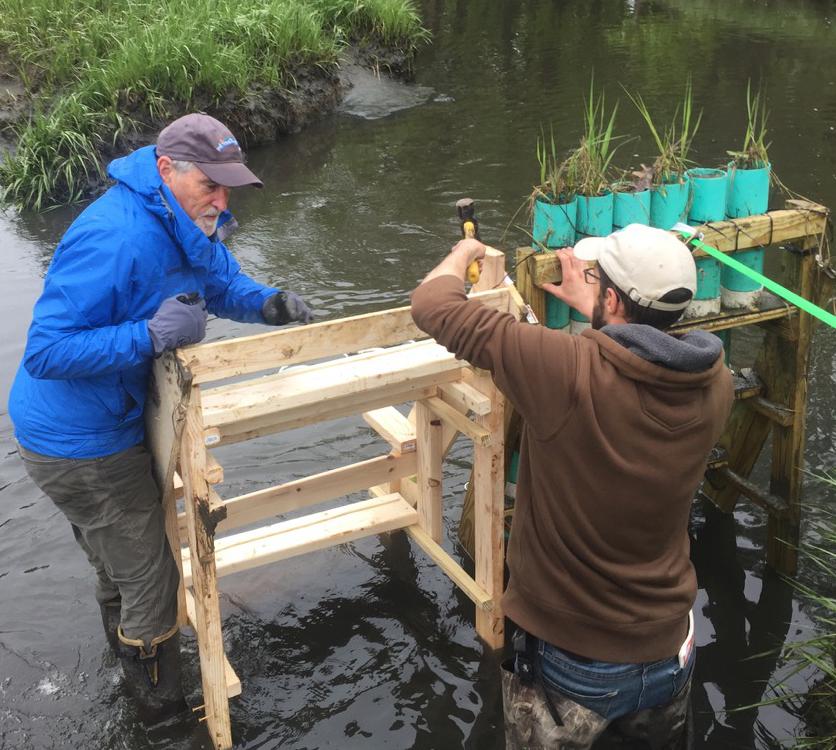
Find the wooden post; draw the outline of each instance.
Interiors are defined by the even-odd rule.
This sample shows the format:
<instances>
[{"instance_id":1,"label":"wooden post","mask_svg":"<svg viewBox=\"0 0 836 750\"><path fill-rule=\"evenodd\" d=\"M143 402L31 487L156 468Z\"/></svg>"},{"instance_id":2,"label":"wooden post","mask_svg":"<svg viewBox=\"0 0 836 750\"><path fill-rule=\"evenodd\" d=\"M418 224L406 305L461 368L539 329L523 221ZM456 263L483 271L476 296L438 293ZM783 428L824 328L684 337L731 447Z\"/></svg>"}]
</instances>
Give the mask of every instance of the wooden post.
<instances>
[{"instance_id":1,"label":"wooden post","mask_svg":"<svg viewBox=\"0 0 836 750\"><path fill-rule=\"evenodd\" d=\"M479 279L472 287L472 291L476 292L483 291L488 291L499 287L502 283L506 275L505 264L505 254L497 249L491 247L487 247Z\"/></svg>"},{"instance_id":2,"label":"wooden post","mask_svg":"<svg viewBox=\"0 0 836 750\"><path fill-rule=\"evenodd\" d=\"M474 466L473 475L475 511L475 580L492 598L491 610L476 609L476 627L478 635L492 648L498 649L504 646L504 616L499 602L503 589L504 545L504 491L505 477L504 454L504 396L494 385L488 373L480 373L472 384L491 399L493 407L489 414L477 417L477 422L491 433L493 439L488 446L474 444Z\"/></svg>"},{"instance_id":3,"label":"wooden post","mask_svg":"<svg viewBox=\"0 0 836 750\"><path fill-rule=\"evenodd\" d=\"M230 721L225 672L225 663L214 551L214 538L216 525L225 515L223 507L217 508L210 498L210 488L205 478L206 458L200 391L199 386L193 386L182 437L180 460L190 553L191 571L195 603L195 627L198 644L206 718L210 735L216 750L229 750L232 746Z\"/></svg>"},{"instance_id":4,"label":"wooden post","mask_svg":"<svg viewBox=\"0 0 836 750\"><path fill-rule=\"evenodd\" d=\"M174 475L179 456L181 439L191 392L191 374L182 366L173 353L169 352L154 361L146 402L145 417L147 441L152 457L153 472L160 490L165 515L166 535L178 568L180 579L178 590L178 608L177 625L183 627L188 621L183 580L182 559L180 552L181 544L179 533L174 485Z\"/></svg>"},{"instance_id":5,"label":"wooden post","mask_svg":"<svg viewBox=\"0 0 836 750\"><path fill-rule=\"evenodd\" d=\"M787 335L785 328L768 331L764 349L766 366L763 376L770 401L786 406L794 416L789 427L774 423L770 492L785 499L789 507L789 513L780 518L770 514L768 526L767 561L771 567L787 575L795 575L797 568L800 525L800 503L804 457L806 418L807 378L810 345L813 331L813 317L799 309L796 336ZM801 243L798 250L791 248L783 253L785 276L791 288L796 289L801 296L811 300L814 284L815 260L811 251L818 246L818 237L808 237Z\"/></svg>"},{"instance_id":6,"label":"wooden post","mask_svg":"<svg viewBox=\"0 0 836 750\"><path fill-rule=\"evenodd\" d=\"M516 286L524 301L529 305L539 321L543 323L546 319L545 308L545 291L536 286L529 264L525 259L535 254L534 248L522 247L516 250L515 264L516 268Z\"/></svg>"},{"instance_id":7,"label":"wooden post","mask_svg":"<svg viewBox=\"0 0 836 750\"><path fill-rule=\"evenodd\" d=\"M442 440L442 422L423 401L418 401L416 405L417 475L419 525L435 542L440 543L442 538L442 463L443 459Z\"/></svg>"}]
</instances>

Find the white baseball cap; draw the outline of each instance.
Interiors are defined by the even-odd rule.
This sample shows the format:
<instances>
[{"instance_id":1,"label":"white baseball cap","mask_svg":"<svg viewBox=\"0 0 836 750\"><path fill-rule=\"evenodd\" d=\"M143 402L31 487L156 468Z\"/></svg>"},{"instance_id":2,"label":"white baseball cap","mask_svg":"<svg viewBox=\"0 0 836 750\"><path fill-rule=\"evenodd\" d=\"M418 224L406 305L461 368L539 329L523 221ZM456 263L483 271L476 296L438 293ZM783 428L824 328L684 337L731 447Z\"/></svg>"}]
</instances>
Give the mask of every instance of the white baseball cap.
<instances>
[{"instance_id":1,"label":"white baseball cap","mask_svg":"<svg viewBox=\"0 0 836 750\"><path fill-rule=\"evenodd\" d=\"M613 283L639 305L653 309L671 311L683 310L691 302L671 303L659 301L665 294L679 288L689 289L693 297L697 286L696 267L690 251L685 244L668 231L637 224L631 224L605 237L590 237L581 240L574 245L574 256L582 260L596 261Z\"/></svg>"}]
</instances>

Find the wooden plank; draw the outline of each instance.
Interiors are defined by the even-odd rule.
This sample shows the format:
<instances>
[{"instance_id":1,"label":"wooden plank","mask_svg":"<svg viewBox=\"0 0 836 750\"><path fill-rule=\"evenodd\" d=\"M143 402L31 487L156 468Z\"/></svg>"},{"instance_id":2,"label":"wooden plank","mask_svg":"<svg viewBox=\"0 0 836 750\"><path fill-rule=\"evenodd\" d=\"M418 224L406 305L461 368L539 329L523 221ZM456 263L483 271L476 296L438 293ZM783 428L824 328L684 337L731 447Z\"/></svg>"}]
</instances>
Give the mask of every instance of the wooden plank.
<instances>
[{"instance_id":1,"label":"wooden plank","mask_svg":"<svg viewBox=\"0 0 836 750\"><path fill-rule=\"evenodd\" d=\"M443 518L442 497L443 459L441 422L427 405L425 401L418 401L416 405L416 426L417 450L418 522L434 541L440 542L442 537L442 522Z\"/></svg>"},{"instance_id":2,"label":"wooden plank","mask_svg":"<svg viewBox=\"0 0 836 750\"><path fill-rule=\"evenodd\" d=\"M801 209L779 210L755 216L708 223L695 228L704 234L704 242L724 253L728 253L800 240L811 235L819 236L826 229L827 209L809 203L807 208ZM552 252L532 253L527 255L524 266L533 286L538 287L547 282L558 284L562 281L561 267L556 255ZM696 249L693 254L695 258L708 257L706 253Z\"/></svg>"},{"instance_id":3,"label":"wooden plank","mask_svg":"<svg viewBox=\"0 0 836 750\"><path fill-rule=\"evenodd\" d=\"M739 476L726 466L718 469L718 472L742 494L759 507L779 517L785 517L789 511L789 507L786 501L769 493L764 492L751 481Z\"/></svg>"},{"instance_id":4,"label":"wooden plank","mask_svg":"<svg viewBox=\"0 0 836 750\"><path fill-rule=\"evenodd\" d=\"M443 384L439 386L440 393L448 403L455 405L458 409L464 413L471 411L478 415L483 415L489 413L491 406L490 400L483 394L464 381Z\"/></svg>"},{"instance_id":5,"label":"wooden plank","mask_svg":"<svg viewBox=\"0 0 836 750\"><path fill-rule=\"evenodd\" d=\"M429 407L436 416L454 426L456 430L466 435L472 440L480 445L486 446L490 444L492 437L489 431L474 422L455 408L439 398L435 397L426 399L422 403Z\"/></svg>"},{"instance_id":6,"label":"wooden plank","mask_svg":"<svg viewBox=\"0 0 836 750\"><path fill-rule=\"evenodd\" d=\"M404 530L442 570L476 605L478 609L490 611L493 605L492 597L486 593L443 548L438 544L419 526L410 526Z\"/></svg>"},{"instance_id":7,"label":"wooden plank","mask_svg":"<svg viewBox=\"0 0 836 750\"><path fill-rule=\"evenodd\" d=\"M166 530L166 535L181 574L178 589L178 625L184 626L187 618L185 592L182 582L182 566L180 555L176 553L180 546L177 522L176 499L181 495L176 491L174 479L180 450L180 442L191 392L191 375L180 364L172 352L168 352L153 361L144 414L147 439L152 459L153 472L162 495L161 501L164 509Z\"/></svg>"},{"instance_id":8,"label":"wooden plank","mask_svg":"<svg viewBox=\"0 0 836 750\"><path fill-rule=\"evenodd\" d=\"M409 526L418 522L418 514L398 493L354 503L222 538L216 541L215 557L218 575L222 576L381 533ZM188 586L192 575L191 554L184 561L184 576Z\"/></svg>"},{"instance_id":9,"label":"wooden plank","mask_svg":"<svg viewBox=\"0 0 836 750\"><path fill-rule=\"evenodd\" d=\"M795 575L798 563L798 547L800 540L801 496L806 438L806 408L808 385L809 356L815 320L807 313L799 311L797 337L787 339L778 331L768 332L765 341L762 374L770 401L785 407L795 417L789 425L775 425L772 434L772 462L770 478L770 492L784 499L790 508L785 516L770 515L768 523L767 564L785 575ZM800 252L788 251L782 254L783 276L788 286L807 299L816 299L816 268L814 255L808 251L819 246L819 237L810 237L800 243Z\"/></svg>"},{"instance_id":10,"label":"wooden plank","mask_svg":"<svg viewBox=\"0 0 836 750\"><path fill-rule=\"evenodd\" d=\"M225 425L219 433L219 445L224 445L265 435L298 428L309 424L336 419L395 404L401 404L437 395L437 384L460 378L458 370L445 373L433 375L414 383L384 388L370 392L360 397L352 395L345 396L339 399L319 403L309 408L300 408L293 411L267 415L256 419Z\"/></svg>"},{"instance_id":11,"label":"wooden plank","mask_svg":"<svg viewBox=\"0 0 836 750\"><path fill-rule=\"evenodd\" d=\"M536 252L530 247L521 247L516 250L515 263L517 270L516 286L523 299L531 308L533 313L542 325L545 321L545 297L546 293L534 283L534 276L532 272L532 267L528 264L535 262L530 259L542 254Z\"/></svg>"},{"instance_id":12,"label":"wooden plank","mask_svg":"<svg viewBox=\"0 0 836 750\"><path fill-rule=\"evenodd\" d=\"M698 230L703 233L705 243L725 253L801 240L811 235L820 236L825 230L828 212L826 208L813 204L807 204L805 208L794 208L779 210L745 218L731 219L720 222L713 222L699 226ZM694 251L694 257L705 257L705 253L701 251Z\"/></svg>"},{"instance_id":13,"label":"wooden plank","mask_svg":"<svg viewBox=\"0 0 836 750\"><path fill-rule=\"evenodd\" d=\"M415 473L417 464L415 453L382 456L242 495L225 501L226 518L218 523L217 532L226 532L289 512L368 489L370 485L393 481ZM185 514L180 514L181 529L185 529Z\"/></svg>"},{"instance_id":14,"label":"wooden plank","mask_svg":"<svg viewBox=\"0 0 836 750\"><path fill-rule=\"evenodd\" d=\"M207 451L206 474L206 481L211 485L216 485L222 483L224 479L224 472L223 468L216 458L211 452Z\"/></svg>"},{"instance_id":15,"label":"wooden plank","mask_svg":"<svg viewBox=\"0 0 836 750\"><path fill-rule=\"evenodd\" d=\"M224 655L224 671L227 694L227 698L232 698L241 694L242 690L241 682L230 663L225 653ZM196 630L196 607L193 593L189 590L186 590L186 605L189 623L192 628Z\"/></svg>"},{"instance_id":16,"label":"wooden plank","mask_svg":"<svg viewBox=\"0 0 836 750\"><path fill-rule=\"evenodd\" d=\"M474 464L473 473L475 512L475 581L494 600L490 610L476 609L476 632L492 648L498 649L504 646L504 619L499 600L503 587L504 545L504 493L505 479L504 456L504 397L494 385L488 372L480 375L477 388L491 399L493 407L489 414L478 417L478 423L492 434L492 439L489 445L474 444Z\"/></svg>"},{"instance_id":17,"label":"wooden plank","mask_svg":"<svg viewBox=\"0 0 836 750\"><path fill-rule=\"evenodd\" d=\"M502 252L490 246L486 246L486 254L482 262L480 277L477 283L473 285L473 290L477 292L490 291L501 286L506 275L505 264L505 254Z\"/></svg>"},{"instance_id":18,"label":"wooden plank","mask_svg":"<svg viewBox=\"0 0 836 750\"><path fill-rule=\"evenodd\" d=\"M197 636L204 701L208 732L215 747L219 750L230 750L232 745L222 633L215 558L214 523L217 514L213 512L209 486L206 481L206 451L203 441L203 428L199 387L193 387L183 432L180 462L184 486L189 548L188 561L199 561L194 567L183 560L183 583L194 587L195 605L195 631Z\"/></svg>"},{"instance_id":19,"label":"wooden plank","mask_svg":"<svg viewBox=\"0 0 836 750\"><path fill-rule=\"evenodd\" d=\"M366 394L376 394L387 388L397 389L412 384L428 385L436 382L436 376L446 373L458 373L462 364L443 347L432 341L427 341L336 360L279 374L207 390L204 394L204 423L208 428L226 426L232 423L248 421L267 415L278 418L284 413L310 412L316 408L320 414L327 411L328 402L345 396L360 398Z\"/></svg>"},{"instance_id":20,"label":"wooden plank","mask_svg":"<svg viewBox=\"0 0 836 750\"><path fill-rule=\"evenodd\" d=\"M358 351L371 347L389 346L413 339L425 339L426 335L413 324L409 307L388 310L245 337L188 347L178 350L177 355L182 363L191 371L195 384L233 377ZM471 295L488 306L508 310L508 292L501 288Z\"/></svg>"},{"instance_id":21,"label":"wooden plank","mask_svg":"<svg viewBox=\"0 0 836 750\"><path fill-rule=\"evenodd\" d=\"M414 428L407 418L392 405L363 413L363 420L388 442L394 451L400 454L416 451L416 438Z\"/></svg>"}]
</instances>

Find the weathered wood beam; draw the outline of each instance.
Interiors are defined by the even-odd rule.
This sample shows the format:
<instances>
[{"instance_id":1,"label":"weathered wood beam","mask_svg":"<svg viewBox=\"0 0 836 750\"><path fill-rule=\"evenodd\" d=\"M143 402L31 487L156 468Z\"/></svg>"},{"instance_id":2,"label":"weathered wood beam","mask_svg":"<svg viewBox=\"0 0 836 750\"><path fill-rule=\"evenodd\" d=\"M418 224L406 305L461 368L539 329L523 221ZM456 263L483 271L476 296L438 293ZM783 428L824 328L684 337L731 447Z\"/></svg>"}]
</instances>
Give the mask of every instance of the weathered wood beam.
<instances>
[{"instance_id":1,"label":"weathered wood beam","mask_svg":"<svg viewBox=\"0 0 836 750\"><path fill-rule=\"evenodd\" d=\"M789 507L786 501L781 498L762 490L751 481L738 475L727 466L716 469L724 479L736 488L739 493L743 495L755 504L765 510L772 516L783 517L789 513Z\"/></svg>"},{"instance_id":2,"label":"weathered wood beam","mask_svg":"<svg viewBox=\"0 0 836 750\"><path fill-rule=\"evenodd\" d=\"M183 583L194 587L195 605L195 631L197 636L206 719L210 736L216 750L230 750L232 746L220 609L218 598L214 532L218 513L206 480L206 451L203 441L203 425L201 415L201 396L199 387L193 386L183 432L180 459L185 496L185 506L188 534L188 560L183 560Z\"/></svg>"},{"instance_id":3,"label":"weathered wood beam","mask_svg":"<svg viewBox=\"0 0 836 750\"><path fill-rule=\"evenodd\" d=\"M181 574L178 589L178 625L183 626L187 619L185 589L182 583L182 565L178 551L180 546L177 520L176 499L182 496L182 481L178 490L176 480L180 479L175 470L179 459L180 443L191 393L192 379L190 373L180 365L173 353L168 352L153 361L144 415L154 475L162 495L161 501L164 509L166 530L166 535Z\"/></svg>"},{"instance_id":4,"label":"weathered wood beam","mask_svg":"<svg viewBox=\"0 0 836 750\"><path fill-rule=\"evenodd\" d=\"M190 370L194 384L209 382L358 351L372 347L390 346L413 339L423 339L427 336L413 324L409 306L392 310L388 310L229 340L196 345L178 350L177 355L182 364ZM509 295L506 289L501 288L471 295L488 306L507 311L509 306Z\"/></svg>"}]
</instances>

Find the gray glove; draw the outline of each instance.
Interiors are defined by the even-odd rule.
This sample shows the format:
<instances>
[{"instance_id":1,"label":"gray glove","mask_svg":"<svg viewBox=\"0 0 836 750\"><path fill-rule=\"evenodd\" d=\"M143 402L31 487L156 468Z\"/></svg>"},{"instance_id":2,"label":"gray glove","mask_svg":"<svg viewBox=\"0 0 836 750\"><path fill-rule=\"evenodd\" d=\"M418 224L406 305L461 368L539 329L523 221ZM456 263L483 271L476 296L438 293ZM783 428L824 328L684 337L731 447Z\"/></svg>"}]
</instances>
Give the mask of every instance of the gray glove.
<instances>
[{"instance_id":1,"label":"gray glove","mask_svg":"<svg viewBox=\"0 0 836 750\"><path fill-rule=\"evenodd\" d=\"M305 324L311 323L314 317L311 311L302 299L295 293L288 291L281 291L265 300L261 311L266 323L270 325L284 325L296 321Z\"/></svg>"},{"instance_id":2,"label":"gray glove","mask_svg":"<svg viewBox=\"0 0 836 750\"><path fill-rule=\"evenodd\" d=\"M204 338L207 316L205 301L196 293L190 293L168 298L163 301L154 316L148 321L148 330L153 345L155 357L159 357L163 352L200 341Z\"/></svg>"}]
</instances>

